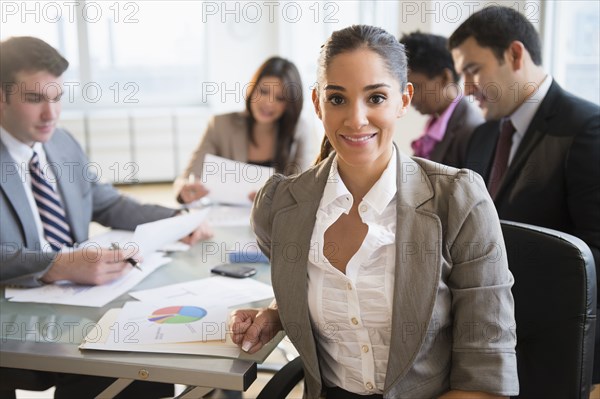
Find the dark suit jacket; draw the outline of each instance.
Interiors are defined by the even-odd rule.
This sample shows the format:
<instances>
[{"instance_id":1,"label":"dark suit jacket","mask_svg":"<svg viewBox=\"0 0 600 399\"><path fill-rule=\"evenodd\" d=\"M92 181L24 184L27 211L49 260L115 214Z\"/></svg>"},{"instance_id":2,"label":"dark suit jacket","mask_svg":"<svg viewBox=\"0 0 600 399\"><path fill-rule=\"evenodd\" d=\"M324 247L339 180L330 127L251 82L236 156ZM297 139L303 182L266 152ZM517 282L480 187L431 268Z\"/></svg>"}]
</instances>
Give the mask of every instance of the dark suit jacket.
<instances>
[{"instance_id":1,"label":"dark suit jacket","mask_svg":"<svg viewBox=\"0 0 600 399\"><path fill-rule=\"evenodd\" d=\"M600 287L600 107L565 92L557 83L553 82L525 134L501 184L494 203L501 219L527 223L558 230L577 236L586 242L592 251L597 269L596 278ZM485 123L474 132L468 149L466 166L481 174L488 181L499 131L499 121ZM600 383L600 350L596 349L594 380ZM596 343L600 346L600 331L596 331Z\"/></svg>"},{"instance_id":2,"label":"dark suit jacket","mask_svg":"<svg viewBox=\"0 0 600 399\"><path fill-rule=\"evenodd\" d=\"M142 205L133 200L119 194L112 185L101 183L87 157L73 137L64 130L57 129L51 139L44 146L47 157L57 179L57 186L61 196L73 237L77 243L87 240L89 225L92 220L112 228L132 230L139 224L173 216L175 210L153 205ZM30 207L15 162L0 139L0 160L2 172L0 190L0 257L0 282L30 286L39 285L38 279L54 261L56 253L45 250L41 247L32 211Z\"/></svg>"},{"instance_id":3,"label":"dark suit jacket","mask_svg":"<svg viewBox=\"0 0 600 399\"><path fill-rule=\"evenodd\" d=\"M484 123L484 119L479 108L471 103L468 98L463 97L457 105L449 120L443 139L434 148L430 156L430 160L440 163L451 166L460 168L465 166L465 159L469 141L474 130L479 126Z\"/></svg>"},{"instance_id":4,"label":"dark suit jacket","mask_svg":"<svg viewBox=\"0 0 600 399\"><path fill-rule=\"evenodd\" d=\"M527 130L499 188L495 201L500 218L547 227L575 235L585 241L593 251L596 267L600 267L600 107L584 100L573 96L561 89L557 83L553 82ZM466 166L481 174L484 180L488 181L499 131L499 121L486 122L474 132L468 150Z\"/></svg>"}]
</instances>

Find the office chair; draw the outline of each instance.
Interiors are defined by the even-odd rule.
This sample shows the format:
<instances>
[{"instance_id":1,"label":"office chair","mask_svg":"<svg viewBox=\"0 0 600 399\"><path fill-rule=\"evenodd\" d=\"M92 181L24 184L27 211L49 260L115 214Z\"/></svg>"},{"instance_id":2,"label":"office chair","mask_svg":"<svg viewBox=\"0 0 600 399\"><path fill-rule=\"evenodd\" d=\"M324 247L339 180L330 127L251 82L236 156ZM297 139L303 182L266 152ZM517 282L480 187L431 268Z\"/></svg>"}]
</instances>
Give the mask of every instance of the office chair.
<instances>
[{"instance_id":1,"label":"office chair","mask_svg":"<svg viewBox=\"0 0 600 399\"><path fill-rule=\"evenodd\" d=\"M596 324L596 271L590 248L580 239L558 231L520 223L501 221L508 257L509 266L515 281L512 291L514 296L517 340L516 350L520 390L519 398L578 398L585 399L589 398L594 350L594 335Z\"/></svg>"},{"instance_id":2,"label":"office chair","mask_svg":"<svg viewBox=\"0 0 600 399\"><path fill-rule=\"evenodd\" d=\"M304 375L303 365L300 357L296 357L295 359L287 363L278 371L274 375L263 388L256 399L285 399L286 397L297 384L303 379Z\"/></svg>"}]
</instances>

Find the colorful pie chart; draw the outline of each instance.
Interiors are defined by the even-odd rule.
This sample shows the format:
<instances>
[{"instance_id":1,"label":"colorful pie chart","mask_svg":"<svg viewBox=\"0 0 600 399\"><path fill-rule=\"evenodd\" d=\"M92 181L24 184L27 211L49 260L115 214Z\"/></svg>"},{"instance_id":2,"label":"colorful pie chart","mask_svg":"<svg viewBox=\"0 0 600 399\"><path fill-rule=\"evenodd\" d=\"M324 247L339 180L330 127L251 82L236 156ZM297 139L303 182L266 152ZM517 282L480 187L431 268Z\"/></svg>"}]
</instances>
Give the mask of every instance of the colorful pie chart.
<instances>
[{"instance_id":1,"label":"colorful pie chart","mask_svg":"<svg viewBox=\"0 0 600 399\"><path fill-rule=\"evenodd\" d=\"M205 309L193 306L169 306L154 311L148 318L149 321L161 324L179 324L196 322L206 316L207 312Z\"/></svg>"}]
</instances>

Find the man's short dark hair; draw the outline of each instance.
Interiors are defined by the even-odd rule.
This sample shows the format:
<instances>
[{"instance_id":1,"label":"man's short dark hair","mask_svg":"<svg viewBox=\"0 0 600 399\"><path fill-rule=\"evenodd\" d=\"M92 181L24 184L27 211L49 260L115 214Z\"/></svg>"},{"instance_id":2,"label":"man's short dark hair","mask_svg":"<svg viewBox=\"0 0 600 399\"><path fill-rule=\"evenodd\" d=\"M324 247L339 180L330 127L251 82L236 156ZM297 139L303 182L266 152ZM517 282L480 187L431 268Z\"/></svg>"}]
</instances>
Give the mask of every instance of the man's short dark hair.
<instances>
[{"instance_id":1,"label":"man's short dark hair","mask_svg":"<svg viewBox=\"0 0 600 399\"><path fill-rule=\"evenodd\" d=\"M408 57L408 67L410 71L424 74L431 79L444 74L444 69L451 70L454 81L457 82L459 77L455 70L453 59L451 53L449 52L446 38L438 35L422 33L418 31L412 33L403 35L400 41L405 47Z\"/></svg>"},{"instance_id":2,"label":"man's short dark hair","mask_svg":"<svg viewBox=\"0 0 600 399\"><path fill-rule=\"evenodd\" d=\"M23 36L21 37L12 37L4 41L0 42L0 82L3 88L7 85L16 83L16 75L20 72L24 71L31 72L46 71L55 76L60 77L68 67L69 63L65 58L61 56L57 50L42 40L34 37Z\"/></svg>"},{"instance_id":3,"label":"man's short dark hair","mask_svg":"<svg viewBox=\"0 0 600 399\"><path fill-rule=\"evenodd\" d=\"M489 6L475 13L459 26L449 39L449 48L453 49L459 46L470 37L474 38L480 46L490 48L500 62L503 62L504 52L513 41L520 41L529 53L535 65L541 65L542 61L541 46L539 35L529 20L523 15L511 8L498 6Z\"/></svg>"}]
</instances>

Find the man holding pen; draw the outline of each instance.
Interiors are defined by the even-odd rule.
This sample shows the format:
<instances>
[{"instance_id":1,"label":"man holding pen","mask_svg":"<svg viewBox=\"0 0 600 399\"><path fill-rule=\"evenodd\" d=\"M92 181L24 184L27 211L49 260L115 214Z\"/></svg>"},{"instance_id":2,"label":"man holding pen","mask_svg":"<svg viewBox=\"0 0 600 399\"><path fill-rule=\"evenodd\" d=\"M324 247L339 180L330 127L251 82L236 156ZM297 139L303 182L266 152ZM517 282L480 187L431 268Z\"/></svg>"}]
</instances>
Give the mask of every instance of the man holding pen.
<instances>
[{"instance_id":1,"label":"man holding pen","mask_svg":"<svg viewBox=\"0 0 600 399\"><path fill-rule=\"evenodd\" d=\"M30 37L15 37L0 43L1 66L0 137L0 161L2 165L2 183L0 193L0 216L2 221L0 233L2 262L0 268L0 282L30 287L63 279L91 285L107 283L130 271L133 263L126 260L135 254L119 249L107 249L98 254L82 249L67 250L63 249L88 239L89 224L92 220L116 229L133 230L139 224L174 216L177 210L154 205L143 205L121 195L110 184L100 183L80 146L68 132L56 127L61 112L62 76L69 63L53 48L41 40ZM205 229L200 227L187 241L191 243L208 236Z\"/></svg>"},{"instance_id":2,"label":"man holding pen","mask_svg":"<svg viewBox=\"0 0 600 399\"><path fill-rule=\"evenodd\" d=\"M77 247L77 243L87 240L91 220L116 229L133 230L139 224L175 216L178 210L152 205L143 205L122 195L111 185L100 182L81 147L67 131L56 127L61 112L62 76L69 62L44 41L31 37L14 37L0 42L0 155L1 173L0 196L0 283L31 287L66 280L82 284L98 285L109 282L131 271L136 254L117 248L106 248L99 251L91 251ZM50 373L43 373L56 388L56 397L94 397L113 381L106 378ZM126 397L158 397L172 395L172 386L165 384L150 385L132 384L124 393ZM191 244L210 235L207 227L201 226L185 240Z\"/></svg>"}]
</instances>

